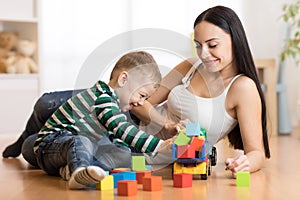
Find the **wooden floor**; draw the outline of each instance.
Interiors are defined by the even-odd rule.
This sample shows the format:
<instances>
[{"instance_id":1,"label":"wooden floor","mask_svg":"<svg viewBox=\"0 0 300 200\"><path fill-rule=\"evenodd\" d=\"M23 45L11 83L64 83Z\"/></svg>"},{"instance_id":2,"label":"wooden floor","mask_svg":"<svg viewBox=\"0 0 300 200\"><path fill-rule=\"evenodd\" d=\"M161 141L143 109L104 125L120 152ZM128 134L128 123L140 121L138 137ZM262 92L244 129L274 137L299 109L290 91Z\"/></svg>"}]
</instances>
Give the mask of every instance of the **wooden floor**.
<instances>
[{"instance_id":1,"label":"wooden floor","mask_svg":"<svg viewBox=\"0 0 300 200\"><path fill-rule=\"evenodd\" d=\"M227 199L231 200L235 199L276 200L287 199L289 200L300 199L300 128L296 128L290 136L273 136L270 138L272 158L265 163L265 167L258 172L251 174L251 179L250 187L235 187L235 179L232 179L230 173L226 171L223 163L226 157L236 153L227 147L224 142L217 145L218 157L218 164L213 169L212 176L208 177L208 180L193 180L193 188L174 188L172 184L170 168L164 168L152 173L163 176L163 187L162 191L156 192L149 192L143 191L140 184L137 196L127 198L118 196L115 190L103 192L93 189L76 191L67 189L67 183L58 177L50 177L40 170L31 168L22 157L15 159L2 159L0 165L0 200L7 200L13 199L18 200L26 199L35 200L71 199L73 200L80 199L80 200L87 199L102 199L109 200L116 199L120 200L125 199L140 200L183 199L187 200L194 199L211 199L216 200L223 199ZM6 145L15 140L17 136L12 134L8 135L0 134L0 151L2 152Z\"/></svg>"}]
</instances>

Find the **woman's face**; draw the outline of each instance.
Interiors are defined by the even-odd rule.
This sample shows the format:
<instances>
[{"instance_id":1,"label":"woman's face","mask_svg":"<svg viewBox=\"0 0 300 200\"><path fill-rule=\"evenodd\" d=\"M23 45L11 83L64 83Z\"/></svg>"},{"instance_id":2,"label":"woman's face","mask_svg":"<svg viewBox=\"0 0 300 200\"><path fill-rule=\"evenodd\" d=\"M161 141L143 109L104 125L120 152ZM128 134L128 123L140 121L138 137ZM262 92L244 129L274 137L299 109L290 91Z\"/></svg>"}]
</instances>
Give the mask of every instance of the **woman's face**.
<instances>
[{"instance_id":1,"label":"woman's face","mask_svg":"<svg viewBox=\"0 0 300 200\"><path fill-rule=\"evenodd\" d=\"M196 44L197 53L199 57L202 61L207 70L211 72L218 72L226 68L230 68L233 62L232 43L230 35L217 26L211 23L203 21L196 25L194 32L194 40Z\"/></svg>"}]
</instances>

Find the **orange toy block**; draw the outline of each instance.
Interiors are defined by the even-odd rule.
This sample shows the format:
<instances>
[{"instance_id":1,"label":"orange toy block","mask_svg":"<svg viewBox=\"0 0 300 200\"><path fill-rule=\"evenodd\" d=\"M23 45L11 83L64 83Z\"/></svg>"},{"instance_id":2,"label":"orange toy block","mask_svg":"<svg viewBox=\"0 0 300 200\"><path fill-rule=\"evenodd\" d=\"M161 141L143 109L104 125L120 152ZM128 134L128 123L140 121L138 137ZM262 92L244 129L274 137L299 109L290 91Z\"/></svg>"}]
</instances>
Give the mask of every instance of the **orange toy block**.
<instances>
[{"instance_id":1,"label":"orange toy block","mask_svg":"<svg viewBox=\"0 0 300 200\"><path fill-rule=\"evenodd\" d=\"M188 187L192 187L192 185L193 175L191 174L186 174L183 173L179 174L174 174L173 177L173 186L176 187L183 188Z\"/></svg>"},{"instance_id":2,"label":"orange toy block","mask_svg":"<svg viewBox=\"0 0 300 200\"><path fill-rule=\"evenodd\" d=\"M203 143L204 145L205 140L204 138L196 137L192 137L190 145L194 147L196 151L201 151L202 147Z\"/></svg>"},{"instance_id":3,"label":"orange toy block","mask_svg":"<svg viewBox=\"0 0 300 200\"><path fill-rule=\"evenodd\" d=\"M151 175L151 171L145 170L147 171L136 171L136 176L137 182L138 184L142 184L143 183L142 179L143 181L143 177L150 177Z\"/></svg>"},{"instance_id":4,"label":"orange toy block","mask_svg":"<svg viewBox=\"0 0 300 200\"><path fill-rule=\"evenodd\" d=\"M135 180L123 180L118 182L117 192L118 196L133 196L137 194L137 181Z\"/></svg>"},{"instance_id":5,"label":"orange toy block","mask_svg":"<svg viewBox=\"0 0 300 200\"><path fill-rule=\"evenodd\" d=\"M162 177L160 176L153 176L149 177L143 177L143 190L148 191L158 191L162 190Z\"/></svg>"},{"instance_id":6,"label":"orange toy block","mask_svg":"<svg viewBox=\"0 0 300 200\"><path fill-rule=\"evenodd\" d=\"M195 158L195 150L194 146L188 145L180 145L182 146L177 146L177 158Z\"/></svg>"}]
</instances>

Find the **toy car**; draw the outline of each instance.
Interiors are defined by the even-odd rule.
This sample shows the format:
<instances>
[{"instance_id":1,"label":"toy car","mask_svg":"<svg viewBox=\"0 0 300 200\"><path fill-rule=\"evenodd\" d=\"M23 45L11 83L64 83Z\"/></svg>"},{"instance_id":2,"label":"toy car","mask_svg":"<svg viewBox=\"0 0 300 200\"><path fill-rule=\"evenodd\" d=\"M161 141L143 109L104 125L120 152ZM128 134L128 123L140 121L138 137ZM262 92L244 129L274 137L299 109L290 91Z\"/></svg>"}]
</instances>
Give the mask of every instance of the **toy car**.
<instances>
[{"instance_id":1,"label":"toy car","mask_svg":"<svg viewBox=\"0 0 300 200\"><path fill-rule=\"evenodd\" d=\"M200 133L190 137L184 131L180 133L176 139L180 137L179 141L175 141L172 147L172 158L174 161L173 170L173 174L184 173L192 174L195 176L200 174L200 179L205 180L211 175L212 170L212 166L215 166L217 162L217 155L216 148L213 146L208 152L209 144L206 135L206 131L202 130L201 129Z\"/></svg>"}]
</instances>

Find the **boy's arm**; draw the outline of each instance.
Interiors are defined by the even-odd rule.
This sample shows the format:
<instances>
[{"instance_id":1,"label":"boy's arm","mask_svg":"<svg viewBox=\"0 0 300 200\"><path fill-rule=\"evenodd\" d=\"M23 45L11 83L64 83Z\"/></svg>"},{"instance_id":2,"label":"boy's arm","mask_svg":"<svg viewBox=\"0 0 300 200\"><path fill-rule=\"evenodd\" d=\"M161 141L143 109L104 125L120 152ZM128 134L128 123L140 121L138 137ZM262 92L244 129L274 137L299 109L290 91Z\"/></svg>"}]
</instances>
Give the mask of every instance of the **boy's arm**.
<instances>
[{"instance_id":1,"label":"boy's arm","mask_svg":"<svg viewBox=\"0 0 300 200\"><path fill-rule=\"evenodd\" d=\"M151 152L155 154L158 150L163 141L139 129L128 121L126 116L120 111L118 106L116 102L108 102L107 96L103 95L98 98L97 102L105 102L107 103L100 103L94 107L100 122L108 131L112 132L115 137L120 139L129 145L136 148L141 151L145 153L151 153Z\"/></svg>"}]
</instances>

